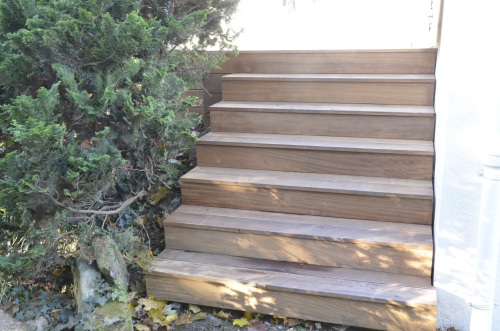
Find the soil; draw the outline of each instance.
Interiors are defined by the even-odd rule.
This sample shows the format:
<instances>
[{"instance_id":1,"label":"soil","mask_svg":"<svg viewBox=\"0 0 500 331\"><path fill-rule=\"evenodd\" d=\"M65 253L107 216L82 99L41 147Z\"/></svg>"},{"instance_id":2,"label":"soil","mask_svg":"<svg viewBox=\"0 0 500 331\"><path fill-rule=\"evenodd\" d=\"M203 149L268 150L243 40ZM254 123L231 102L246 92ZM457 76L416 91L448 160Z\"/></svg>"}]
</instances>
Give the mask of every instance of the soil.
<instances>
[{"instance_id":1,"label":"soil","mask_svg":"<svg viewBox=\"0 0 500 331\"><path fill-rule=\"evenodd\" d=\"M295 326L286 326L282 324L276 325L272 325L273 318L270 316L261 316L259 322L251 321L250 322L256 325L243 327L235 326L232 322L215 317L209 313L206 319L195 321L192 324L172 327L174 331L209 331L213 330L226 331L305 331L375 331L375 330L363 328L340 325L334 324L304 321Z\"/></svg>"}]
</instances>

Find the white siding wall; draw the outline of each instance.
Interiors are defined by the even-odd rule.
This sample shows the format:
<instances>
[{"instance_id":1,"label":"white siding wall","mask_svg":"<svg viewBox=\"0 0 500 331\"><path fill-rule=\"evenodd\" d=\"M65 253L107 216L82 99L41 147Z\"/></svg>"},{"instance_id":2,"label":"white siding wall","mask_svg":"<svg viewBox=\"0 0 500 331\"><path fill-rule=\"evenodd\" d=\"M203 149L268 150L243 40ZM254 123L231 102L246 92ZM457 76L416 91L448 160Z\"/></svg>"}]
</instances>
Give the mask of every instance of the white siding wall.
<instances>
[{"instance_id":1,"label":"white siding wall","mask_svg":"<svg viewBox=\"0 0 500 331\"><path fill-rule=\"evenodd\" d=\"M486 150L486 143L495 123L496 114L500 112L500 85L498 81L499 74L500 46L498 40L500 25L497 15L499 11L497 1L481 0L476 1L456 0L444 0L441 42L439 46L437 71L436 110L437 121L436 132L436 153L437 157L435 178L436 198L435 231L436 241L435 284L438 289L438 302L439 306L438 325L443 328L454 327L458 330L469 330L470 314L470 304L474 286L476 232L481 198L482 180L478 173L482 167L482 160ZM500 330L500 311L497 306L495 310L495 331Z\"/></svg>"}]
</instances>

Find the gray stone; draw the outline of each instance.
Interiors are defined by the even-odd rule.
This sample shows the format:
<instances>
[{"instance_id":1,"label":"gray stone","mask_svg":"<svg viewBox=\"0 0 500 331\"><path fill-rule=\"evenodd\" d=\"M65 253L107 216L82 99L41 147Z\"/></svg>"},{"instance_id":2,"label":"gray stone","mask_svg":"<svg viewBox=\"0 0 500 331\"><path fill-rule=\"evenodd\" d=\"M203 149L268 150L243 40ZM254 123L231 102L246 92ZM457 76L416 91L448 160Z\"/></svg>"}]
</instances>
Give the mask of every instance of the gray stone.
<instances>
[{"instance_id":1,"label":"gray stone","mask_svg":"<svg viewBox=\"0 0 500 331\"><path fill-rule=\"evenodd\" d=\"M96 239L95 243L97 259L96 257L97 266L106 279L114 285L115 279L126 288L128 285L128 273L124 259L115 242L110 237L104 237L102 238Z\"/></svg>"},{"instance_id":2,"label":"gray stone","mask_svg":"<svg viewBox=\"0 0 500 331\"><path fill-rule=\"evenodd\" d=\"M132 317L129 306L127 303L113 301L109 301L104 306L95 308L92 314L94 322L93 321L92 326L93 330L100 331L105 331L109 330L118 331L133 331Z\"/></svg>"},{"instance_id":3,"label":"gray stone","mask_svg":"<svg viewBox=\"0 0 500 331\"><path fill-rule=\"evenodd\" d=\"M12 317L7 313L0 309L0 330L19 331L28 331L28 330L27 326L23 323L17 320Z\"/></svg>"},{"instance_id":4,"label":"gray stone","mask_svg":"<svg viewBox=\"0 0 500 331\"><path fill-rule=\"evenodd\" d=\"M29 328L30 330L37 331L44 331L49 329L49 322L45 317L41 316L31 321L27 321L26 324Z\"/></svg>"},{"instance_id":5,"label":"gray stone","mask_svg":"<svg viewBox=\"0 0 500 331\"><path fill-rule=\"evenodd\" d=\"M87 311L92 307L85 302L96 297L99 285L101 283L102 279L101 273L97 269L95 262L89 265L87 261L82 260L78 260L75 267L73 269L73 274L75 289L75 295L78 311L80 313Z\"/></svg>"}]
</instances>

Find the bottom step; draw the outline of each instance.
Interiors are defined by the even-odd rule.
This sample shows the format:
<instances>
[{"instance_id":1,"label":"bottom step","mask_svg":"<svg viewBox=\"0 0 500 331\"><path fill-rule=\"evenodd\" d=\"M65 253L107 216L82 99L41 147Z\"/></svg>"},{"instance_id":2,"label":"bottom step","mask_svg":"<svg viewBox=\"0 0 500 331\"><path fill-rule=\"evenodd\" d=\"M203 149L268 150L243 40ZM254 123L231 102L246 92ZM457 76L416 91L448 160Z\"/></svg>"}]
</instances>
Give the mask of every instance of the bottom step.
<instances>
[{"instance_id":1,"label":"bottom step","mask_svg":"<svg viewBox=\"0 0 500 331\"><path fill-rule=\"evenodd\" d=\"M330 267L201 253L167 249L159 255L153 265L153 270L146 274L147 293L161 299L284 316L317 321L388 330L436 330L436 294L430 283L430 277L425 277Z\"/></svg>"}]
</instances>

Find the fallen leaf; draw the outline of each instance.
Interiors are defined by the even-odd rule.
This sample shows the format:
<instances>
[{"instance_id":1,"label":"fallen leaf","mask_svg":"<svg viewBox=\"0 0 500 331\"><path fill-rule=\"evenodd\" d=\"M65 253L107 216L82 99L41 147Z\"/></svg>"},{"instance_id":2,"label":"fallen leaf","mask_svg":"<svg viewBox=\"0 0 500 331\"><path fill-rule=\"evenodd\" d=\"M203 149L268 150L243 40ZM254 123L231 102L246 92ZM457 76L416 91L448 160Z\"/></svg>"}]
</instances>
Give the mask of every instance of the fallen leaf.
<instances>
[{"instance_id":1,"label":"fallen leaf","mask_svg":"<svg viewBox=\"0 0 500 331\"><path fill-rule=\"evenodd\" d=\"M182 314L177 320L175 325L178 326L190 324L192 324L192 320L191 322L190 317L188 314Z\"/></svg>"},{"instance_id":2,"label":"fallen leaf","mask_svg":"<svg viewBox=\"0 0 500 331\"><path fill-rule=\"evenodd\" d=\"M169 324L173 322L178 319L178 315L176 312L175 314L167 316L166 315L165 321Z\"/></svg>"},{"instance_id":3,"label":"fallen leaf","mask_svg":"<svg viewBox=\"0 0 500 331\"><path fill-rule=\"evenodd\" d=\"M52 274L56 277L60 277L64 272L65 270L66 272L66 268L58 268L60 269L56 269L52 271Z\"/></svg>"},{"instance_id":4,"label":"fallen leaf","mask_svg":"<svg viewBox=\"0 0 500 331\"><path fill-rule=\"evenodd\" d=\"M167 195L169 191L167 187L165 186L160 186L157 191L149 196L150 202L151 205L155 205L160 201Z\"/></svg>"},{"instance_id":5,"label":"fallen leaf","mask_svg":"<svg viewBox=\"0 0 500 331\"><path fill-rule=\"evenodd\" d=\"M158 306L158 302L155 302L157 301L146 298L142 298L138 300L138 302L139 304L144 306L144 310L148 311L152 309L156 309Z\"/></svg>"},{"instance_id":6,"label":"fallen leaf","mask_svg":"<svg viewBox=\"0 0 500 331\"><path fill-rule=\"evenodd\" d=\"M197 312L198 314L201 310L202 309L198 306L193 304L189 304L189 310L196 314Z\"/></svg>"},{"instance_id":7,"label":"fallen leaf","mask_svg":"<svg viewBox=\"0 0 500 331\"><path fill-rule=\"evenodd\" d=\"M167 305L162 309L164 310L162 310L164 314L168 316L171 315L177 314L177 311L171 307L173 306L171 305Z\"/></svg>"},{"instance_id":8,"label":"fallen leaf","mask_svg":"<svg viewBox=\"0 0 500 331\"><path fill-rule=\"evenodd\" d=\"M150 327L145 325L140 324L136 324L135 326L134 324L134 328L139 331L151 331Z\"/></svg>"},{"instance_id":9,"label":"fallen leaf","mask_svg":"<svg viewBox=\"0 0 500 331\"><path fill-rule=\"evenodd\" d=\"M154 323L160 324L162 326L167 326L173 322L177 320L178 316L177 314L173 314L175 315L165 316L156 316L152 317Z\"/></svg>"},{"instance_id":10,"label":"fallen leaf","mask_svg":"<svg viewBox=\"0 0 500 331\"><path fill-rule=\"evenodd\" d=\"M227 312L225 312L221 310L221 311L218 312L213 314L213 316L218 317L218 318L226 320L230 318L231 317L231 313Z\"/></svg>"},{"instance_id":11,"label":"fallen leaf","mask_svg":"<svg viewBox=\"0 0 500 331\"><path fill-rule=\"evenodd\" d=\"M190 320L193 321L199 320L206 319L207 315L208 314L204 312L200 312L195 315L190 317Z\"/></svg>"},{"instance_id":12,"label":"fallen leaf","mask_svg":"<svg viewBox=\"0 0 500 331\"><path fill-rule=\"evenodd\" d=\"M283 324L288 327L292 327L297 325L301 323L301 321L297 319L289 318L285 318Z\"/></svg>"},{"instance_id":13,"label":"fallen leaf","mask_svg":"<svg viewBox=\"0 0 500 331\"><path fill-rule=\"evenodd\" d=\"M248 320L252 320L253 318L253 313L251 312L245 312L244 314L244 318Z\"/></svg>"},{"instance_id":14,"label":"fallen leaf","mask_svg":"<svg viewBox=\"0 0 500 331\"><path fill-rule=\"evenodd\" d=\"M241 319L236 319L233 321L233 325L237 325L237 326L241 327L249 325L249 321L245 318L239 318Z\"/></svg>"},{"instance_id":15,"label":"fallen leaf","mask_svg":"<svg viewBox=\"0 0 500 331\"><path fill-rule=\"evenodd\" d=\"M147 219L148 220L146 215L141 215L143 216L136 217L133 221L133 225L136 226L142 226L147 223Z\"/></svg>"}]
</instances>

